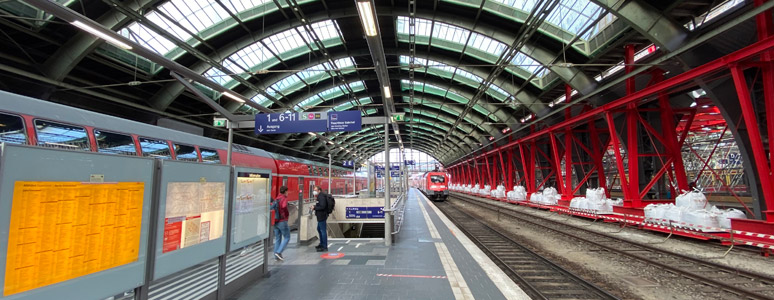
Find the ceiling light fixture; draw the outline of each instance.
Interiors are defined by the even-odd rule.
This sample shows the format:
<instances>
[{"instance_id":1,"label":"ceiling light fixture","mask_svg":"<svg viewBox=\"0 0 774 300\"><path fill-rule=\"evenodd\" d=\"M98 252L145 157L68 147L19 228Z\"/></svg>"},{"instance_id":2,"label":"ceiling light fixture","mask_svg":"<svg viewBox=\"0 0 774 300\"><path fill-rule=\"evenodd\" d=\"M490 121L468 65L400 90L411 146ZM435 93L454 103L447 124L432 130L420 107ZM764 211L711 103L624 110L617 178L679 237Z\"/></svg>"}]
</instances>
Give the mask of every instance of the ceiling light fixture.
<instances>
[{"instance_id":1,"label":"ceiling light fixture","mask_svg":"<svg viewBox=\"0 0 774 300\"><path fill-rule=\"evenodd\" d=\"M367 36L377 36L376 24L376 20L371 5L371 1L362 1L357 3L360 18L365 32Z\"/></svg>"},{"instance_id":2,"label":"ceiling light fixture","mask_svg":"<svg viewBox=\"0 0 774 300\"><path fill-rule=\"evenodd\" d=\"M230 92L225 92L222 94L232 99L241 103L243 103L246 101L236 95Z\"/></svg>"},{"instance_id":3,"label":"ceiling light fixture","mask_svg":"<svg viewBox=\"0 0 774 300\"><path fill-rule=\"evenodd\" d=\"M109 43L126 50L131 50L133 47L117 39L98 29L80 21L75 21L71 22L71 24L87 32L104 40Z\"/></svg>"},{"instance_id":4,"label":"ceiling light fixture","mask_svg":"<svg viewBox=\"0 0 774 300\"><path fill-rule=\"evenodd\" d=\"M391 91L389 86L384 86L384 93L386 98L391 98Z\"/></svg>"}]
</instances>

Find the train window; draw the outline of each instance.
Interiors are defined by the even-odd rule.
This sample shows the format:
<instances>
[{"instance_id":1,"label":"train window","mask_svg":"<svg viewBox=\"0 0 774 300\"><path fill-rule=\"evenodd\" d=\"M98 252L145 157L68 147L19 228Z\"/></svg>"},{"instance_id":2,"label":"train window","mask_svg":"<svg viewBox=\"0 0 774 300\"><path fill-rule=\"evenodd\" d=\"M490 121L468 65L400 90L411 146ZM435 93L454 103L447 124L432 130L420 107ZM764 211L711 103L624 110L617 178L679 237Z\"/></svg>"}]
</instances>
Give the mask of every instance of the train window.
<instances>
[{"instance_id":1,"label":"train window","mask_svg":"<svg viewBox=\"0 0 774 300\"><path fill-rule=\"evenodd\" d=\"M94 129L94 134L97 142L98 152L103 153L134 156L136 155L135 143L130 135L108 132Z\"/></svg>"},{"instance_id":2,"label":"train window","mask_svg":"<svg viewBox=\"0 0 774 300\"><path fill-rule=\"evenodd\" d=\"M196 150L193 146L177 144L174 144L175 152L176 156L176 160L185 161L198 162L198 156Z\"/></svg>"},{"instance_id":3,"label":"train window","mask_svg":"<svg viewBox=\"0 0 774 300\"><path fill-rule=\"evenodd\" d=\"M88 136L86 130L82 127L58 123L42 120L35 120L35 124L36 128L39 146L72 150L90 151Z\"/></svg>"},{"instance_id":4,"label":"train window","mask_svg":"<svg viewBox=\"0 0 774 300\"><path fill-rule=\"evenodd\" d=\"M312 176L313 174L312 166L307 166L309 171L309 176Z\"/></svg>"},{"instance_id":5,"label":"train window","mask_svg":"<svg viewBox=\"0 0 774 300\"><path fill-rule=\"evenodd\" d=\"M444 183L445 181L445 177L442 175L431 175L430 178L432 183Z\"/></svg>"},{"instance_id":6,"label":"train window","mask_svg":"<svg viewBox=\"0 0 774 300\"><path fill-rule=\"evenodd\" d=\"M140 137L139 140L142 151L142 155L145 157L151 157L165 159L171 159L171 152L168 145L166 141Z\"/></svg>"},{"instance_id":7,"label":"train window","mask_svg":"<svg viewBox=\"0 0 774 300\"><path fill-rule=\"evenodd\" d=\"M27 144L27 139L24 127L23 119L19 116L17 116L0 113L0 142L3 142L17 144Z\"/></svg>"},{"instance_id":8,"label":"train window","mask_svg":"<svg viewBox=\"0 0 774 300\"><path fill-rule=\"evenodd\" d=\"M202 162L207 163L214 163L218 164L220 163L220 159L218 154L216 150L209 149L200 147L201 156L202 158Z\"/></svg>"}]
</instances>

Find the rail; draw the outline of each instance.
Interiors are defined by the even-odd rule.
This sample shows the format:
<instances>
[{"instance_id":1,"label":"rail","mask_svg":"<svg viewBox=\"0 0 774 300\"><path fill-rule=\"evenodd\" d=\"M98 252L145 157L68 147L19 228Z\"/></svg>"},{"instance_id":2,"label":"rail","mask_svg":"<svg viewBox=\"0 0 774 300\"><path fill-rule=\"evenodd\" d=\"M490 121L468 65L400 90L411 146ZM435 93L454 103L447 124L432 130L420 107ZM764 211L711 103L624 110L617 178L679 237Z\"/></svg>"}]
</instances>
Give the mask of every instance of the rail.
<instances>
[{"instance_id":1,"label":"rail","mask_svg":"<svg viewBox=\"0 0 774 300\"><path fill-rule=\"evenodd\" d=\"M638 260L671 273L677 274L717 288L747 299L774 299L774 278L768 276L739 269L669 251L663 250L644 243L624 239L610 234L615 232L602 233L590 230L577 225L573 225L535 214L527 213L512 209L501 210L479 198L454 194L453 198L457 199L500 213L520 222L528 223L539 228L591 245L598 247L607 251Z\"/></svg>"},{"instance_id":2,"label":"rail","mask_svg":"<svg viewBox=\"0 0 774 300\"><path fill-rule=\"evenodd\" d=\"M405 204L407 196L407 193L400 193L396 201L392 203L391 209L385 211L385 213L389 213L394 219L393 226L394 231L392 233L393 235L399 233L401 229L404 216L405 208Z\"/></svg>"}]
</instances>

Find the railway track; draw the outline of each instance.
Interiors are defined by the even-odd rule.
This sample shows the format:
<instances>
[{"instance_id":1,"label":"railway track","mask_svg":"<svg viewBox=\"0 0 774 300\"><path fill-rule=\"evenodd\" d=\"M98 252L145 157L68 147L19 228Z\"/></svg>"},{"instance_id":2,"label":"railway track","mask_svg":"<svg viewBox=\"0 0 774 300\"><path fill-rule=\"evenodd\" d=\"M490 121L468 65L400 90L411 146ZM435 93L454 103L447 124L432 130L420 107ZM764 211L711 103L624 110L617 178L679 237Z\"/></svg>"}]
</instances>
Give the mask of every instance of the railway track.
<instances>
[{"instance_id":1,"label":"railway track","mask_svg":"<svg viewBox=\"0 0 774 300\"><path fill-rule=\"evenodd\" d=\"M564 236L579 241L601 248L608 251L639 260L648 264L679 275L733 294L742 299L774 299L774 278L769 277L668 251L663 250L646 244L631 241L554 220L536 215L523 213L513 210L504 211L495 209L490 205L484 205L484 201L464 196L454 195L450 199L464 201L494 211L498 212L520 221Z\"/></svg>"},{"instance_id":2,"label":"railway track","mask_svg":"<svg viewBox=\"0 0 774 300\"><path fill-rule=\"evenodd\" d=\"M533 299L619 299L612 295L566 270L537 254L470 215L448 203L436 203L437 207L469 237L475 243Z\"/></svg>"}]
</instances>

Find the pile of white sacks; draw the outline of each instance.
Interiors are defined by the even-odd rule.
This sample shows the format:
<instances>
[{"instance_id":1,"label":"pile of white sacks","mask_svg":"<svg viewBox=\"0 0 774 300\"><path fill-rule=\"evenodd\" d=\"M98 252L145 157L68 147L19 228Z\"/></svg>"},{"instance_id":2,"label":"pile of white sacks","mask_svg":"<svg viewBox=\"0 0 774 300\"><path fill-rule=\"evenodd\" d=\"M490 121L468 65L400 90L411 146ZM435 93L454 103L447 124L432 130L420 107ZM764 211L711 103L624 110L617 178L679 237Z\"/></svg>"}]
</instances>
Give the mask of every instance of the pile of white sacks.
<instances>
[{"instance_id":1,"label":"pile of white sacks","mask_svg":"<svg viewBox=\"0 0 774 300\"><path fill-rule=\"evenodd\" d=\"M527 200L527 193L525 187L521 186L514 186L512 191L507 192L507 199L511 201L523 201Z\"/></svg>"},{"instance_id":2,"label":"pile of white sacks","mask_svg":"<svg viewBox=\"0 0 774 300\"><path fill-rule=\"evenodd\" d=\"M562 197L558 194L556 189L552 187L547 187L542 192L532 193L529 200L531 202L544 205L554 205L558 204L558 200Z\"/></svg>"},{"instance_id":3,"label":"pile of white sacks","mask_svg":"<svg viewBox=\"0 0 774 300\"><path fill-rule=\"evenodd\" d=\"M478 190L478 194L482 196L488 196L490 195L491 187L490 185L484 185L484 187L483 188Z\"/></svg>"},{"instance_id":4,"label":"pile of white sacks","mask_svg":"<svg viewBox=\"0 0 774 300\"><path fill-rule=\"evenodd\" d=\"M676 198L675 204L650 204L644 208L645 221L658 224L669 225L680 227L704 230L708 228L720 228L731 229L731 218L746 219L746 215L740 210L734 209L721 210L714 206L709 207L705 195L699 191L688 192L687 190Z\"/></svg>"},{"instance_id":5,"label":"pile of white sacks","mask_svg":"<svg viewBox=\"0 0 774 300\"><path fill-rule=\"evenodd\" d=\"M622 199L615 200L609 199L606 196L605 189L601 187L599 188L595 188L587 189L586 193L586 197L577 197L572 199L570 203L570 208L575 210L586 211L601 214L608 214L613 212L613 206L619 206L624 204Z\"/></svg>"},{"instance_id":6,"label":"pile of white sacks","mask_svg":"<svg viewBox=\"0 0 774 300\"><path fill-rule=\"evenodd\" d=\"M495 189L490 192L490 196L494 198L502 199L506 198L506 196L505 187L502 185L498 185Z\"/></svg>"}]
</instances>

